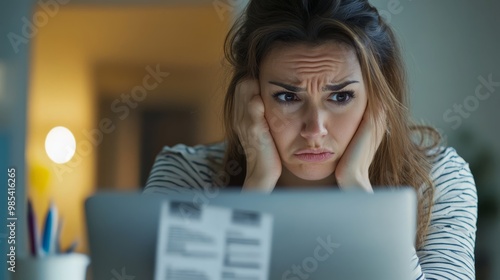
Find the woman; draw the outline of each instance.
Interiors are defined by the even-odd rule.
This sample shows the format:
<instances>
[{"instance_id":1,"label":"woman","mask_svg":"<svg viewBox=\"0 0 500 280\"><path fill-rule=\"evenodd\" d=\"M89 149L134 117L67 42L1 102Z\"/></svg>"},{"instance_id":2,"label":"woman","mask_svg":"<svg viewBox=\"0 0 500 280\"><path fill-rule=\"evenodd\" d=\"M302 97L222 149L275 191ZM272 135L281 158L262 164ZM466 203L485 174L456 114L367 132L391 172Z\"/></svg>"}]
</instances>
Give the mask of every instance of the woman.
<instances>
[{"instance_id":1,"label":"woman","mask_svg":"<svg viewBox=\"0 0 500 280\"><path fill-rule=\"evenodd\" d=\"M391 29L367 1L359 0L342 1L334 0L301 1L279 0L256 0L250 2L243 17L233 26L226 40L226 56L232 67L232 78L226 94L224 116L226 135L225 141L214 145L190 147L179 145L172 148L167 147L158 155L144 192L166 192L207 189L226 186L239 186L244 190L258 190L270 193L274 188L291 187L338 187L342 189L357 188L370 192L377 186L411 186L417 191L419 202L418 228L414 266L414 279L474 279L474 248L477 213L477 199L474 181L467 163L451 148L439 147L440 135L431 127L413 125L410 120L405 74L397 42Z\"/></svg>"}]
</instances>

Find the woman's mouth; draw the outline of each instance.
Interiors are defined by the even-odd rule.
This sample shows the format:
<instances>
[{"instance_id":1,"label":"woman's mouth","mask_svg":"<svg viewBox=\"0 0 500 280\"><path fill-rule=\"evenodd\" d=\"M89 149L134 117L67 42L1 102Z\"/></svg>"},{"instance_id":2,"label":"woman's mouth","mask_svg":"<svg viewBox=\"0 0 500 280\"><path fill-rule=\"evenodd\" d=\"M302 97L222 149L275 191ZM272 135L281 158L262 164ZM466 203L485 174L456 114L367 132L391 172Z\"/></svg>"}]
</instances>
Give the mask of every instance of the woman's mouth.
<instances>
[{"instance_id":1,"label":"woman's mouth","mask_svg":"<svg viewBox=\"0 0 500 280\"><path fill-rule=\"evenodd\" d=\"M296 153L294 155L300 160L308 162L322 162L327 160L333 157L334 153L330 151L322 149L318 149L320 150L303 150Z\"/></svg>"}]
</instances>

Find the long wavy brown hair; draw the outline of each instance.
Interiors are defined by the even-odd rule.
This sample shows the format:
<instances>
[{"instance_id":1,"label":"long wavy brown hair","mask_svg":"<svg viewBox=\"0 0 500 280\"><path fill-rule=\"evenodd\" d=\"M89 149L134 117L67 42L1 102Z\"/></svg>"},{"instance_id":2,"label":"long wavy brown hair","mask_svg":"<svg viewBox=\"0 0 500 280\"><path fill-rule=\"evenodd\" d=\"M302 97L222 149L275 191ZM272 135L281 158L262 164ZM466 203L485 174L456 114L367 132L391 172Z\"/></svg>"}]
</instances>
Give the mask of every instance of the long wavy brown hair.
<instances>
[{"instance_id":1,"label":"long wavy brown hair","mask_svg":"<svg viewBox=\"0 0 500 280\"><path fill-rule=\"evenodd\" d=\"M245 78L258 78L261 61L277 42L283 42L287 44L301 43L318 44L333 41L345 44L354 50L358 59L368 94L368 104L375 119L380 120L382 111L386 112L387 131L369 169L370 182L374 186L412 186L418 195L418 227L415 247L420 248L426 234L430 219L430 214L434 193L434 186L430 177L431 161L430 151L440 143L440 137L436 130L429 126L415 125L410 119L406 75L398 44L391 28L378 13L377 9L364 0L251 0L242 16L237 20L230 30L225 42L225 54L230 67L230 79L225 98L224 113L224 122L227 147L223 166L237 161L243 171L229 178L227 186L241 186L245 180L246 158L238 138L233 128L233 106L235 89L238 82Z\"/></svg>"}]
</instances>

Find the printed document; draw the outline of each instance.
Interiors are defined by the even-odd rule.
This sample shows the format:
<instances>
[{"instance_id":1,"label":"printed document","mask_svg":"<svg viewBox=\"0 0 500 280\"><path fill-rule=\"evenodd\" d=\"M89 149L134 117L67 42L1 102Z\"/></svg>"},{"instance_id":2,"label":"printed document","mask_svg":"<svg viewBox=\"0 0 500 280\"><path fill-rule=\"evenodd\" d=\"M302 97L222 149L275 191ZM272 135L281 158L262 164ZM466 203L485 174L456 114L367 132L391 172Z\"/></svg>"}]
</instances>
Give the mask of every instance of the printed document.
<instances>
[{"instance_id":1,"label":"printed document","mask_svg":"<svg viewBox=\"0 0 500 280\"><path fill-rule=\"evenodd\" d=\"M160 218L156 257L155 280L183 280L187 279L206 280L268 280L272 234L272 218L271 214L206 205L198 205L186 202L166 201L162 204Z\"/></svg>"}]
</instances>

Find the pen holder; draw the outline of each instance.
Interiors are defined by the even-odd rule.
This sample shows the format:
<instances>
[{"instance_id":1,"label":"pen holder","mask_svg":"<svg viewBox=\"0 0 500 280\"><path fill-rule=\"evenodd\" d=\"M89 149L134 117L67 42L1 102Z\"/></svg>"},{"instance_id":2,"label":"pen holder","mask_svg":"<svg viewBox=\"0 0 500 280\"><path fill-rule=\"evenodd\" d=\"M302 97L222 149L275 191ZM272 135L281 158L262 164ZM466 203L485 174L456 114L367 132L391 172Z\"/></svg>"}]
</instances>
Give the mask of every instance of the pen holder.
<instances>
[{"instance_id":1,"label":"pen holder","mask_svg":"<svg viewBox=\"0 0 500 280\"><path fill-rule=\"evenodd\" d=\"M13 273L13 280L85 280L87 267L89 263L89 259L86 255L74 253L69 254L65 254L51 255L37 258L31 257L18 260L16 272Z\"/></svg>"}]
</instances>

